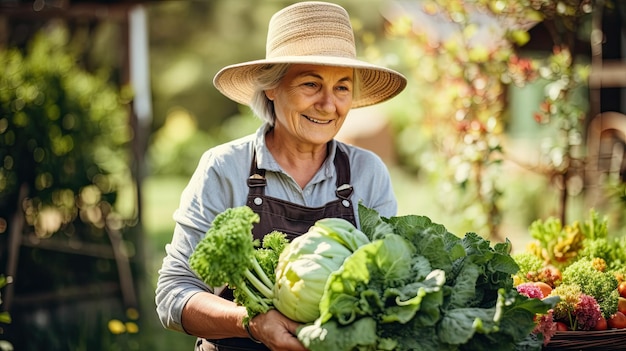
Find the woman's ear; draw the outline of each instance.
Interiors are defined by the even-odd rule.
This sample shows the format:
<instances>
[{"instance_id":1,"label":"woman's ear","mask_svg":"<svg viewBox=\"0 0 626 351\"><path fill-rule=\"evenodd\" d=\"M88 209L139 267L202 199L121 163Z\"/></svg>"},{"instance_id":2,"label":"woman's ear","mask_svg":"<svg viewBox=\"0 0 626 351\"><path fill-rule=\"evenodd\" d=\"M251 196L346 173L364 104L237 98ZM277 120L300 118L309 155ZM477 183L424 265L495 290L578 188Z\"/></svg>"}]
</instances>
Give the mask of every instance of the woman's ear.
<instances>
[{"instance_id":1,"label":"woman's ear","mask_svg":"<svg viewBox=\"0 0 626 351\"><path fill-rule=\"evenodd\" d=\"M275 89L268 89L270 90L265 90L264 92L266 96L269 100L273 101L275 97Z\"/></svg>"}]
</instances>

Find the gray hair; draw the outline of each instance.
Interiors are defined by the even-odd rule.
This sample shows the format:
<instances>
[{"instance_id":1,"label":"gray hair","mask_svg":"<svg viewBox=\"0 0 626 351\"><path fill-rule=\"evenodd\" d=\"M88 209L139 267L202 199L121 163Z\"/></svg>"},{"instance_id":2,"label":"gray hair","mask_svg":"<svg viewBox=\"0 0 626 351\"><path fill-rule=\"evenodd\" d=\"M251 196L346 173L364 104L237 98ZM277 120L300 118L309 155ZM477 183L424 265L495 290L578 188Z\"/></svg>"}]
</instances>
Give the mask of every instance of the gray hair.
<instances>
[{"instance_id":1,"label":"gray hair","mask_svg":"<svg viewBox=\"0 0 626 351\"><path fill-rule=\"evenodd\" d=\"M284 63L280 64L269 64L264 66L259 69L256 75L256 89L252 97L250 106L254 114L262 120L273 126L276 118L274 107L274 103L266 96L265 91L276 88L284 77L291 65L290 63ZM354 87L353 94L354 99L358 96L360 89L360 71L357 69L354 70L353 85Z\"/></svg>"},{"instance_id":2,"label":"gray hair","mask_svg":"<svg viewBox=\"0 0 626 351\"><path fill-rule=\"evenodd\" d=\"M287 72L291 64L286 63L284 64L272 64L264 66L257 72L256 79L256 90L252 98L250 106L252 110L257 117L273 126L276 118L275 114L273 101L266 97L265 91L276 88Z\"/></svg>"}]
</instances>

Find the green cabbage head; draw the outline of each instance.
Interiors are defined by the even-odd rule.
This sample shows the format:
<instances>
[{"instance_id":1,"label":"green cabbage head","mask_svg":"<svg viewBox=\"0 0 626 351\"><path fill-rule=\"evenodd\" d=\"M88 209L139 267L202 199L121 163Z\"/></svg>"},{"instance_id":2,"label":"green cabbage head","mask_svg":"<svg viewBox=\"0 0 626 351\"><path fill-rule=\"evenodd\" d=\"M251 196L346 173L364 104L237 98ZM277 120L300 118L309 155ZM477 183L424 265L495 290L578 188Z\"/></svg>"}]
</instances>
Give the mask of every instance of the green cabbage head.
<instances>
[{"instance_id":1,"label":"green cabbage head","mask_svg":"<svg viewBox=\"0 0 626 351\"><path fill-rule=\"evenodd\" d=\"M303 323L309 323L315 321L320 315L319 303L324 292L326 283L330 274L339 269L342 265L345 259L361 246L370 242L367 236L346 220L338 218L326 218L316 222L306 233L292 240L281 253L276 269L276 283L274 287L274 299L273 303L276 309L292 320Z\"/></svg>"}]
</instances>

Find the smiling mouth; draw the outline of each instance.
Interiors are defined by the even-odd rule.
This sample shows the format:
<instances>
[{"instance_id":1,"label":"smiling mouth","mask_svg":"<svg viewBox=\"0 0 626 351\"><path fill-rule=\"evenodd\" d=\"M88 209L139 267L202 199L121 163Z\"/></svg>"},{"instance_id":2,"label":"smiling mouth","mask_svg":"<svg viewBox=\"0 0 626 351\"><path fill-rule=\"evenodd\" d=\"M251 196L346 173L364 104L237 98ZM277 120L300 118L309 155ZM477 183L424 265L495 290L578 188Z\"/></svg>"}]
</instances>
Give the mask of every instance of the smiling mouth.
<instances>
[{"instance_id":1,"label":"smiling mouth","mask_svg":"<svg viewBox=\"0 0 626 351\"><path fill-rule=\"evenodd\" d=\"M332 120L325 121L321 120L319 120L309 117L305 115L301 115L304 117L308 120L314 123L319 124L328 124L332 122Z\"/></svg>"}]
</instances>

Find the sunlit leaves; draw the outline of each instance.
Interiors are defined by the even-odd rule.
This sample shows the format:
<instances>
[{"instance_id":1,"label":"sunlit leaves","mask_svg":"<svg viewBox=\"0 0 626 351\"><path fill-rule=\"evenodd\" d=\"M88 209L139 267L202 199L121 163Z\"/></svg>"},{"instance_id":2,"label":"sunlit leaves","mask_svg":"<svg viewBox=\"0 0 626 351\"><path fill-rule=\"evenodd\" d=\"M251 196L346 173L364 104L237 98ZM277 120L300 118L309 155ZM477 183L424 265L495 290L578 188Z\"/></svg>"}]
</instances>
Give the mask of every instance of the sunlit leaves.
<instances>
[{"instance_id":1,"label":"sunlit leaves","mask_svg":"<svg viewBox=\"0 0 626 351\"><path fill-rule=\"evenodd\" d=\"M579 90L587 85L590 68L589 64L579 64L575 63L570 51L564 48L557 47L553 53L544 61L539 70L539 74L546 82L544 89L545 99L535 114L536 121L543 124L550 124L556 127L559 133L542 143L543 163L557 174L564 173L585 155L576 152L576 148L583 145L583 124L586 114L588 100L578 97Z\"/></svg>"},{"instance_id":2,"label":"sunlit leaves","mask_svg":"<svg viewBox=\"0 0 626 351\"><path fill-rule=\"evenodd\" d=\"M405 29L412 28L413 32L403 36L411 45L411 55L407 57L413 78L424 86L415 93L421 109L428 112L401 123L418 123L419 127L403 126L402 138L410 139L406 131L425 130L443 161L437 162L437 155L424 156L425 150L416 151L415 146L400 144L401 152L422 152L420 157L407 156L406 160L437 175L448 175L445 180L440 179L442 193L456 187L462 190L468 201L459 200L460 196L453 197L458 204L453 211L476 218L476 204L483 202L482 215L495 215L483 223L497 224L499 192L496 166L502 158L500 140L507 111L505 95L508 85L524 86L534 81L544 85L545 100L533 115L538 122L556 127L556 134L540 146L543 157L541 169L551 169L551 174L559 175L580 161L580 152L583 144L582 123L588 99L579 95L586 85L591 67L585 63L575 63L568 47L586 26L582 25L593 9L594 1L588 0L422 0L419 12L409 6L400 26ZM537 25L545 26L554 44L555 51L540 59L520 56L517 49L530 41L529 29ZM409 26L407 18L414 20Z\"/></svg>"},{"instance_id":3,"label":"sunlit leaves","mask_svg":"<svg viewBox=\"0 0 626 351\"><path fill-rule=\"evenodd\" d=\"M72 53L69 43L69 33L64 26L52 26L36 35L25 50L10 48L0 52L0 108L0 218L6 218L16 209L18 189L24 184L28 189L27 200L20 208L25 211L27 223L35 228L35 232L41 236L49 236L78 218L78 212L72 199L80 196L82 189L107 185L101 189L100 203L92 206L97 207L115 208L115 201L119 192L130 182L128 143L132 137L128 121L128 107L112 83L106 70L90 72L82 68L78 57ZM102 222L101 216L79 217L89 223Z\"/></svg>"}]
</instances>

